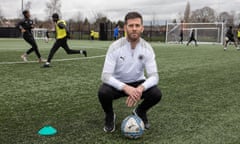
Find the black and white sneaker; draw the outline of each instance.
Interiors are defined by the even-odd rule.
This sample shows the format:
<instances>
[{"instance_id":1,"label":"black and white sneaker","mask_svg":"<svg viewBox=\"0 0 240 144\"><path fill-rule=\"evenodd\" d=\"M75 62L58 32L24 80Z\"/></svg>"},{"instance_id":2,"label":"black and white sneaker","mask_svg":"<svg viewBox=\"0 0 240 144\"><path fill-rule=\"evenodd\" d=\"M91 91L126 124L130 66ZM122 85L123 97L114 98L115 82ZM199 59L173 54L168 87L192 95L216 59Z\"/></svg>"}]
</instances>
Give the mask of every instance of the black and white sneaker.
<instances>
[{"instance_id":1,"label":"black and white sneaker","mask_svg":"<svg viewBox=\"0 0 240 144\"><path fill-rule=\"evenodd\" d=\"M50 64L46 63L41 67L44 68L50 68Z\"/></svg>"},{"instance_id":2,"label":"black and white sneaker","mask_svg":"<svg viewBox=\"0 0 240 144\"><path fill-rule=\"evenodd\" d=\"M103 130L106 132L114 132L115 130L115 125L116 115L114 114L106 114L105 118L105 122Z\"/></svg>"},{"instance_id":3,"label":"black and white sneaker","mask_svg":"<svg viewBox=\"0 0 240 144\"><path fill-rule=\"evenodd\" d=\"M85 50L83 50L82 53L86 58L87 56L87 51Z\"/></svg>"},{"instance_id":4,"label":"black and white sneaker","mask_svg":"<svg viewBox=\"0 0 240 144\"><path fill-rule=\"evenodd\" d=\"M148 119L146 113L147 112L140 112L137 108L133 110L132 114L141 118L144 124L144 126L146 130L150 128L150 123L149 125Z\"/></svg>"},{"instance_id":5,"label":"black and white sneaker","mask_svg":"<svg viewBox=\"0 0 240 144\"><path fill-rule=\"evenodd\" d=\"M24 54L20 56L22 57L20 58L22 58L24 62L28 62L27 57L27 56L28 55Z\"/></svg>"}]
</instances>

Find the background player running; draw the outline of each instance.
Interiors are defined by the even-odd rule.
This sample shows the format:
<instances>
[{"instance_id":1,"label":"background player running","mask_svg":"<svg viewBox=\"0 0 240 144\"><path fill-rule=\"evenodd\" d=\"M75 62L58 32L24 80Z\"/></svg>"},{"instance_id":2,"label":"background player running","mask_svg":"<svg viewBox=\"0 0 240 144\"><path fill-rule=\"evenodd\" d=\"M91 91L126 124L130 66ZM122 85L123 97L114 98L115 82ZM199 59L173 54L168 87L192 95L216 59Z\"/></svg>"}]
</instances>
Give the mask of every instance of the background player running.
<instances>
[{"instance_id":1,"label":"background player running","mask_svg":"<svg viewBox=\"0 0 240 144\"><path fill-rule=\"evenodd\" d=\"M179 38L180 37L179 43L182 44L183 44L183 21L181 21L180 30Z\"/></svg>"},{"instance_id":2,"label":"background player running","mask_svg":"<svg viewBox=\"0 0 240 144\"><path fill-rule=\"evenodd\" d=\"M238 47L236 42L234 36L232 28L232 26L229 26L229 28L226 33L225 38L224 50L225 52L227 50L227 46L229 42L233 42L237 50L240 50L240 48Z\"/></svg>"},{"instance_id":3,"label":"background player running","mask_svg":"<svg viewBox=\"0 0 240 144\"><path fill-rule=\"evenodd\" d=\"M199 46L197 44L197 40L195 38L195 29L192 29L190 33L189 42L188 40L187 47L189 44L190 43L193 41L195 42L195 46Z\"/></svg>"},{"instance_id":4,"label":"background player running","mask_svg":"<svg viewBox=\"0 0 240 144\"><path fill-rule=\"evenodd\" d=\"M240 23L238 26L237 34L238 44L240 44Z\"/></svg>"},{"instance_id":5,"label":"background player running","mask_svg":"<svg viewBox=\"0 0 240 144\"><path fill-rule=\"evenodd\" d=\"M38 49L38 47L33 35L32 30L34 27L33 19L32 21L30 18L31 16L29 11L27 10L25 10L23 11L24 19L20 21L17 25L17 28L19 28L23 34L23 36L24 40L32 46L31 48L26 51L26 53L24 53L21 57L26 63L27 61L27 56L33 52L34 51L38 58L38 61L41 62L45 62L45 60L41 58L41 55Z\"/></svg>"},{"instance_id":6,"label":"background player running","mask_svg":"<svg viewBox=\"0 0 240 144\"><path fill-rule=\"evenodd\" d=\"M74 50L70 49L67 43L67 39L70 37L69 34L66 23L64 20L60 20L59 17L60 16L56 13L55 12L52 16L52 18L55 24L56 36L56 41L51 49L49 54L48 57L47 62L42 66L45 67L50 67L50 64L51 60L56 52L60 47L64 48L67 54L83 54L86 58L87 54L87 51L83 50Z\"/></svg>"}]
</instances>

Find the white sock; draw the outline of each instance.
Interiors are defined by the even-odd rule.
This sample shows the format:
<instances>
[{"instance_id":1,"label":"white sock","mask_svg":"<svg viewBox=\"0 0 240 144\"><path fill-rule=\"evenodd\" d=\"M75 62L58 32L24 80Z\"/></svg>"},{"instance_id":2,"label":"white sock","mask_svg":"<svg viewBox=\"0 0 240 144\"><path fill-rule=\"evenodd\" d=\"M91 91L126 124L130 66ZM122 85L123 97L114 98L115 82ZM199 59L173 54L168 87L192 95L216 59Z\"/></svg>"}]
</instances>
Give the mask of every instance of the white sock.
<instances>
[{"instance_id":1,"label":"white sock","mask_svg":"<svg viewBox=\"0 0 240 144\"><path fill-rule=\"evenodd\" d=\"M44 63L47 65L50 65L50 63L48 62Z\"/></svg>"}]
</instances>

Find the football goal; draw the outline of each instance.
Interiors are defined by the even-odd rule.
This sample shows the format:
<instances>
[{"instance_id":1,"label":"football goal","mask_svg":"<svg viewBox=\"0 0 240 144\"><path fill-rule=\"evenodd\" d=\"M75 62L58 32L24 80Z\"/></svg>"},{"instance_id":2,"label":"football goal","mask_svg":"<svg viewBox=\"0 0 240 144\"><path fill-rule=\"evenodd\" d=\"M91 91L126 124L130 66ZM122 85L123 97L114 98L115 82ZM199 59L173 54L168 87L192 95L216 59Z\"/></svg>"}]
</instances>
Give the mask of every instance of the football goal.
<instances>
[{"instance_id":1,"label":"football goal","mask_svg":"<svg viewBox=\"0 0 240 144\"><path fill-rule=\"evenodd\" d=\"M46 37L46 35L47 29L43 28L34 28L33 30L33 34L35 39L45 39Z\"/></svg>"},{"instance_id":2,"label":"football goal","mask_svg":"<svg viewBox=\"0 0 240 144\"><path fill-rule=\"evenodd\" d=\"M180 33L182 29L183 35L183 42L187 42L189 38L190 33L192 29L195 29L195 37L200 44L222 44L224 39L224 23L221 23L218 22L214 23L167 23L166 28L166 37L165 42L168 43L179 43L180 37Z\"/></svg>"}]
</instances>

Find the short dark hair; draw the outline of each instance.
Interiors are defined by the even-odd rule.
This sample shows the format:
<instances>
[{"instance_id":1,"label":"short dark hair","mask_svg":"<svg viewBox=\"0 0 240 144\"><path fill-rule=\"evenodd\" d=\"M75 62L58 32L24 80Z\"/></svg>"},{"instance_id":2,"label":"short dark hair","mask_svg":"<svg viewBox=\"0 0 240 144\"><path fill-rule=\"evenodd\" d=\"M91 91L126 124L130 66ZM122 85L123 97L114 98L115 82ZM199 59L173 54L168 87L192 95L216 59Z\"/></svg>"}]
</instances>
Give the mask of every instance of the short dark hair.
<instances>
[{"instance_id":1,"label":"short dark hair","mask_svg":"<svg viewBox=\"0 0 240 144\"><path fill-rule=\"evenodd\" d=\"M24 10L22 13L25 17L28 12L29 14L29 10Z\"/></svg>"},{"instance_id":2,"label":"short dark hair","mask_svg":"<svg viewBox=\"0 0 240 144\"><path fill-rule=\"evenodd\" d=\"M52 18L56 18L59 19L59 15L57 13L53 13Z\"/></svg>"},{"instance_id":3,"label":"short dark hair","mask_svg":"<svg viewBox=\"0 0 240 144\"><path fill-rule=\"evenodd\" d=\"M143 23L143 19L141 14L137 12L131 12L127 13L127 15L125 17L125 24L127 24L127 21L130 19L140 18L141 20L142 25Z\"/></svg>"}]
</instances>

